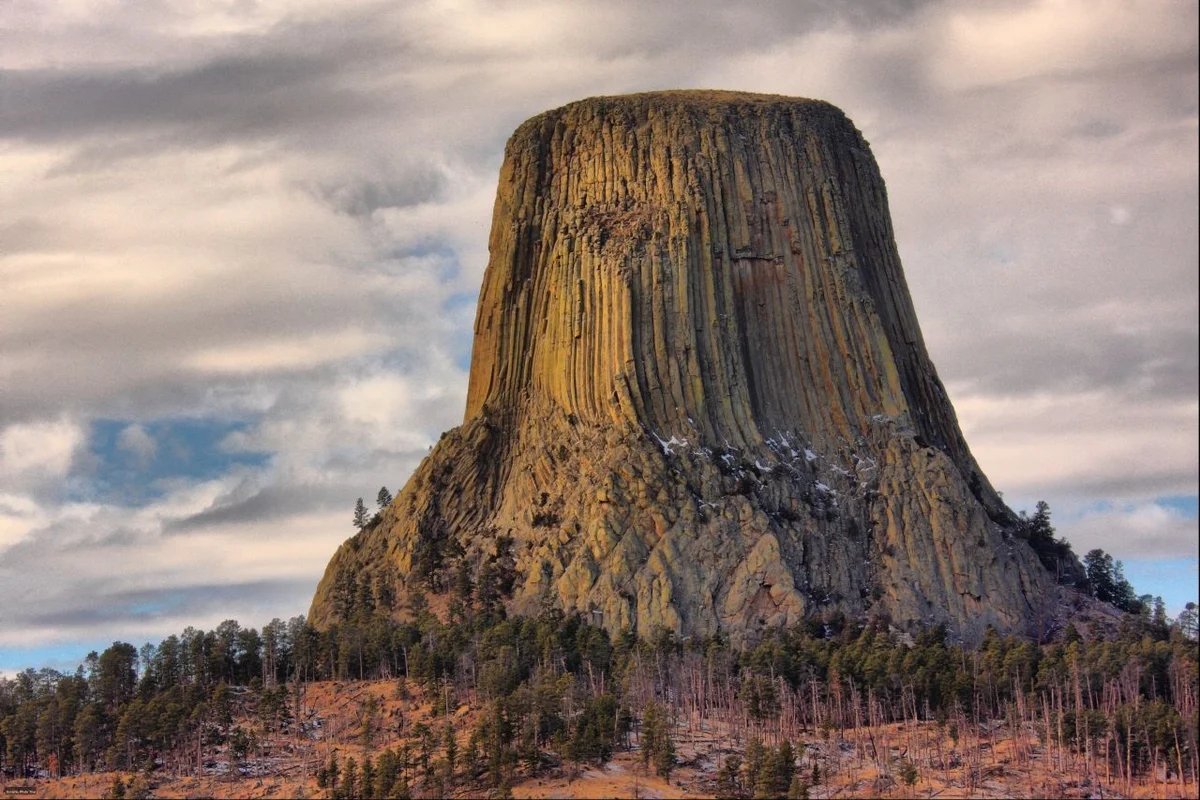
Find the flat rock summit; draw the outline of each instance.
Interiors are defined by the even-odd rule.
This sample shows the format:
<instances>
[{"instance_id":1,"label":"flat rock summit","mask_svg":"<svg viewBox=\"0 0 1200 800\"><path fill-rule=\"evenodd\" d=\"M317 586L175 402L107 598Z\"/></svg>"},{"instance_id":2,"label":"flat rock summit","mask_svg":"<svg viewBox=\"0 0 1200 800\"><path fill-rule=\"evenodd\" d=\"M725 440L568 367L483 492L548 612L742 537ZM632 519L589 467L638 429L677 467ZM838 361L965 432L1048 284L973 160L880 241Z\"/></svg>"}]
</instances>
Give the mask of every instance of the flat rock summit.
<instances>
[{"instance_id":1,"label":"flat rock summit","mask_svg":"<svg viewBox=\"0 0 1200 800\"><path fill-rule=\"evenodd\" d=\"M533 117L515 130L504 151L489 243L490 257L479 300L464 422L443 436L380 518L337 550L314 596L309 620L324 627L364 605L398 607L405 585L444 591L466 582L500 592L512 613L558 607L615 630L752 640L763 629L834 613L883 615L900 629L943 622L956 637L977 641L989 624L1000 632L1033 635L1046 620L1060 589L1026 543L1013 535L1019 524L972 457L922 339L893 236L884 183L864 137L839 109L820 101L730 92L675 91L588 99Z\"/></svg>"}]
</instances>

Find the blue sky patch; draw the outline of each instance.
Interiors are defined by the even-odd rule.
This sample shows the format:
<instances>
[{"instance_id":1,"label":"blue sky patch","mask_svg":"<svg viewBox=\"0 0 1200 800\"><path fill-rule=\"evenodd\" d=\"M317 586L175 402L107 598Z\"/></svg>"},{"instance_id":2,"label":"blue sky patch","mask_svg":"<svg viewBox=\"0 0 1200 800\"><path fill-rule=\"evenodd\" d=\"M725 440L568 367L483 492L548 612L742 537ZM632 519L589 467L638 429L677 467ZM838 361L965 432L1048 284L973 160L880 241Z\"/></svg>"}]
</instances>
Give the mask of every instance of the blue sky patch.
<instances>
[{"instance_id":1,"label":"blue sky patch","mask_svg":"<svg viewBox=\"0 0 1200 800\"><path fill-rule=\"evenodd\" d=\"M16 647L7 647L0 649L0 675L11 675L29 668L39 669L44 668L54 669L64 673L74 673L76 667L83 663L88 653L94 649L98 654L113 643L100 640L77 640L69 642L24 648Z\"/></svg>"},{"instance_id":2,"label":"blue sky patch","mask_svg":"<svg viewBox=\"0 0 1200 800\"><path fill-rule=\"evenodd\" d=\"M1138 594L1149 594L1163 597L1168 613L1172 616L1177 615L1188 601L1198 601L1198 578L1200 574L1200 562L1195 558L1176 559L1123 559L1124 575Z\"/></svg>"},{"instance_id":3,"label":"blue sky patch","mask_svg":"<svg viewBox=\"0 0 1200 800\"><path fill-rule=\"evenodd\" d=\"M1196 518L1198 514L1198 497L1194 495L1172 495L1156 497L1151 500L1135 501L1115 501L1107 499L1096 500L1086 504L1074 507L1068 506L1065 511L1060 511L1052 505L1051 509L1052 517L1055 522L1074 522L1090 515L1110 513L1150 503L1173 512L1184 518ZM1034 504L1029 504L1028 512L1032 513ZM1025 505L1018 505L1020 509Z\"/></svg>"},{"instance_id":4,"label":"blue sky patch","mask_svg":"<svg viewBox=\"0 0 1200 800\"><path fill-rule=\"evenodd\" d=\"M86 473L72 476L72 498L114 503L130 506L144 505L164 495L167 483L174 480L203 481L217 477L237 467L260 467L268 461L269 453L232 451L224 446L225 437L250 427L246 421L205 418L168 418L141 423L130 420L100 419L93 422L89 439L89 448L93 461Z\"/></svg>"},{"instance_id":5,"label":"blue sky patch","mask_svg":"<svg viewBox=\"0 0 1200 800\"><path fill-rule=\"evenodd\" d=\"M1178 496L1170 496L1157 498L1155 501L1156 504L1177 512L1181 515L1188 518L1194 518L1198 516L1198 497L1195 495L1182 495Z\"/></svg>"}]
</instances>

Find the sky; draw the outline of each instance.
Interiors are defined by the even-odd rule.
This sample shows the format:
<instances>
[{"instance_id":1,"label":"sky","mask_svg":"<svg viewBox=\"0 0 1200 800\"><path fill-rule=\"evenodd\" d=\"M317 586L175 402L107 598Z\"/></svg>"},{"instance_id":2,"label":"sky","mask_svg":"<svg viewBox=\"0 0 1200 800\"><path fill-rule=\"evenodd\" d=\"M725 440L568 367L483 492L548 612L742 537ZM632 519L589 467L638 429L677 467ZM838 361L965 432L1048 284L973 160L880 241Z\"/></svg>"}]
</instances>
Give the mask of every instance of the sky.
<instances>
[{"instance_id":1,"label":"sky","mask_svg":"<svg viewBox=\"0 0 1200 800\"><path fill-rule=\"evenodd\" d=\"M1198 595L1197 5L1194 1L1070 0L951 2L480 2L336 3L6 0L0 10L0 672L41 665L70 669L89 650L119 639L137 644L232 617L249 626L304 613L327 559L352 530L354 499L400 488L439 435L462 420L474 312L503 142L522 119L581 97L670 88L719 88L821 98L840 106L866 135L885 177L901 256L928 347L982 468L1016 510L1047 499L1056 525L1080 554L1100 546L1121 560L1137 591L1163 595L1174 612Z\"/></svg>"}]
</instances>

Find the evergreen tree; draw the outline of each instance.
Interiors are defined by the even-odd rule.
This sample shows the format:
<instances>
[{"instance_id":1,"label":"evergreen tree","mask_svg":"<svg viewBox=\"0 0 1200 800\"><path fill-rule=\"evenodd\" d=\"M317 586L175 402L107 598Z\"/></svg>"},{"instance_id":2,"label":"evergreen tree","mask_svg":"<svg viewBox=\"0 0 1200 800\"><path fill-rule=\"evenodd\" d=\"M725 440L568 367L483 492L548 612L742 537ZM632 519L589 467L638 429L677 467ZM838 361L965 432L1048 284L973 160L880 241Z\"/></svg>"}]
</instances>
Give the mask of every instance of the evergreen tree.
<instances>
[{"instance_id":1,"label":"evergreen tree","mask_svg":"<svg viewBox=\"0 0 1200 800\"><path fill-rule=\"evenodd\" d=\"M378 506L381 511L391 504L394 498L385 486L380 488L376 500Z\"/></svg>"},{"instance_id":2,"label":"evergreen tree","mask_svg":"<svg viewBox=\"0 0 1200 800\"><path fill-rule=\"evenodd\" d=\"M1034 515L1026 521L1025 529L1027 538L1036 551L1040 552L1051 546L1054 541L1055 530L1050 521L1050 507L1045 501L1037 501Z\"/></svg>"},{"instance_id":3,"label":"evergreen tree","mask_svg":"<svg viewBox=\"0 0 1200 800\"><path fill-rule=\"evenodd\" d=\"M455 771L458 751L457 741L451 723L447 720L445 726L443 738L445 753L447 781L452 782L453 776Z\"/></svg>"},{"instance_id":4,"label":"evergreen tree","mask_svg":"<svg viewBox=\"0 0 1200 800\"><path fill-rule=\"evenodd\" d=\"M341 797L345 798L349 800L360 797L360 785L357 764L354 758L348 758L343 770L339 788L341 792Z\"/></svg>"},{"instance_id":5,"label":"evergreen tree","mask_svg":"<svg viewBox=\"0 0 1200 800\"><path fill-rule=\"evenodd\" d=\"M411 790L406 777L401 775L393 786L389 793L390 800L412 800Z\"/></svg>"},{"instance_id":6,"label":"evergreen tree","mask_svg":"<svg viewBox=\"0 0 1200 800\"><path fill-rule=\"evenodd\" d=\"M1168 624L1165 602L1161 596L1155 596L1152 601L1151 624L1161 636L1167 632Z\"/></svg>"},{"instance_id":7,"label":"evergreen tree","mask_svg":"<svg viewBox=\"0 0 1200 800\"><path fill-rule=\"evenodd\" d=\"M82 770L89 771L95 767L105 748L104 731L105 720L102 707L97 703L89 703L77 716L74 728L74 742L77 756Z\"/></svg>"},{"instance_id":8,"label":"evergreen tree","mask_svg":"<svg viewBox=\"0 0 1200 800\"><path fill-rule=\"evenodd\" d=\"M735 754L730 754L725 759L717 775L717 784L716 795L719 800L738 800L743 796L741 787L740 774L742 762L740 757Z\"/></svg>"},{"instance_id":9,"label":"evergreen tree","mask_svg":"<svg viewBox=\"0 0 1200 800\"><path fill-rule=\"evenodd\" d=\"M1117 588L1114 576L1114 565L1112 557L1101 549L1097 548L1088 552L1084 558L1084 564L1092 595L1097 599L1103 602L1116 604L1117 596Z\"/></svg>"},{"instance_id":10,"label":"evergreen tree","mask_svg":"<svg viewBox=\"0 0 1200 800\"><path fill-rule=\"evenodd\" d=\"M795 775L790 783L787 796L789 800L810 800L810 789L809 785L805 779L799 775Z\"/></svg>"},{"instance_id":11,"label":"evergreen tree","mask_svg":"<svg viewBox=\"0 0 1200 800\"><path fill-rule=\"evenodd\" d=\"M341 777L336 750L330 754L328 763L325 769L325 786L322 788L328 788L333 796L337 795Z\"/></svg>"},{"instance_id":12,"label":"evergreen tree","mask_svg":"<svg viewBox=\"0 0 1200 800\"><path fill-rule=\"evenodd\" d=\"M364 750L368 751L372 748L379 723L379 710L380 706L378 698L369 694L360 707L360 730L359 737Z\"/></svg>"},{"instance_id":13,"label":"evergreen tree","mask_svg":"<svg viewBox=\"0 0 1200 800\"><path fill-rule=\"evenodd\" d=\"M380 796L381 793L377 792L376 785L376 769L371 758L368 754L364 759L361 770L360 785L360 793L363 798L374 798Z\"/></svg>"},{"instance_id":14,"label":"evergreen tree","mask_svg":"<svg viewBox=\"0 0 1200 800\"><path fill-rule=\"evenodd\" d=\"M355 505L353 521L354 527L360 532L364 530L368 521L367 510L362 497L359 497Z\"/></svg>"},{"instance_id":15,"label":"evergreen tree","mask_svg":"<svg viewBox=\"0 0 1200 800\"><path fill-rule=\"evenodd\" d=\"M794 756L790 744L785 741L778 749L766 748L754 785L754 797L763 800L783 797L788 791L794 772Z\"/></svg>"},{"instance_id":16,"label":"evergreen tree","mask_svg":"<svg viewBox=\"0 0 1200 800\"><path fill-rule=\"evenodd\" d=\"M785 739L779 747L777 762L777 773L775 777L776 784L781 794L787 791L795 773L795 766L796 754L790 742Z\"/></svg>"},{"instance_id":17,"label":"evergreen tree","mask_svg":"<svg viewBox=\"0 0 1200 800\"><path fill-rule=\"evenodd\" d=\"M762 742L758 737L752 737L747 744L744 754L744 769L745 779L743 783L746 787L756 787L758 778L766 758L766 752Z\"/></svg>"},{"instance_id":18,"label":"evergreen tree","mask_svg":"<svg viewBox=\"0 0 1200 800\"><path fill-rule=\"evenodd\" d=\"M463 762L463 767L465 776L468 781L473 781L477 776L480 769L479 738L477 730L472 732L464 751Z\"/></svg>"},{"instance_id":19,"label":"evergreen tree","mask_svg":"<svg viewBox=\"0 0 1200 800\"><path fill-rule=\"evenodd\" d=\"M1143 604L1136 594L1134 588L1124 575L1122 562L1118 560L1114 563L1113 576L1115 598L1112 603L1124 612L1137 614L1142 612Z\"/></svg>"},{"instance_id":20,"label":"evergreen tree","mask_svg":"<svg viewBox=\"0 0 1200 800\"><path fill-rule=\"evenodd\" d=\"M672 738L668 735L663 741L656 751L655 758L655 770L657 775L668 781L677 763L675 748Z\"/></svg>"},{"instance_id":21,"label":"evergreen tree","mask_svg":"<svg viewBox=\"0 0 1200 800\"><path fill-rule=\"evenodd\" d=\"M152 795L152 789L145 775L139 773L132 778L128 784L125 796L128 800L148 800Z\"/></svg>"},{"instance_id":22,"label":"evergreen tree","mask_svg":"<svg viewBox=\"0 0 1200 800\"><path fill-rule=\"evenodd\" d=\"M644 735L646 740L642 748L650 752L643 754L643 764L649 757L653 762L656 774L668 781L676 763L676 753L670 729L669 710L664 710L652 702L647 706Z\"/></svg>"},{"instance_id":23,"label":"evergreen tree","mask_svg":"<svg viewBox=\"0 0 1200 800\"><path fill-rule=\"evenodd\" d=\"M1197 603L1189 601L1185 605L1183 610L1179 613L1176 623L1181 634L1187 639L1196 640L1198 632L1200 618Z\"/></svg>"},{"instance_id":24,"label":"evergreen tree","mask_svg":"<svg viewBox=\"0 0 1200 800\"><path fill-rule=\"evenodd\" d=\"M642 722L642 737L640 753L640 758L643 768L648 768L654 757L658 743L661 713L658 704L652 701L647 705Z\"/></svg>"},{"instance_id":25,"label":"evergreen tree","mask_svg":"<svg viewBox=\"0 0 1200 800\"><path fill-rule=\"evenodd\" d=\"M385 750L380 754L374 767L373 788L376 795L383 797L388 795L395 784L399 775L398 764L395 752L390 748Z\"/></svg>"}]
</instances>

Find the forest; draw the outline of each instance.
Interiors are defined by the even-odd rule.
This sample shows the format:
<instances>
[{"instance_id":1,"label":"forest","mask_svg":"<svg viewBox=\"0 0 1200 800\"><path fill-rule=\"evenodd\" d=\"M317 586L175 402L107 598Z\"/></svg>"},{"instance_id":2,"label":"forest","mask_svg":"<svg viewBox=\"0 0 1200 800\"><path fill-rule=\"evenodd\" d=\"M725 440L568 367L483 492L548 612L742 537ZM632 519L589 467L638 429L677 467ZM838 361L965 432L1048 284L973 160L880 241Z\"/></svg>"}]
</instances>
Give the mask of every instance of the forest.
<instances>
[{"instance_id":1,"label":"forest","mask_svg":"<svg viewBox=\"0 0 1200 800\"><path fill-rule=\"evenodd\" d=\"M7 777L43 777L116 769L140 777L113 793L143 797L153 776L197 774L212 767L216 751L234 760L252 757L270 737L291 737L310 758L318 787L327 797L434 797L474 789L505 797L514 781L547 770L605 763L615 752L636 749L647 771L669 778L675 766L674 736L698 720L719 720L730 739L747 744L721 763L713 793L723 797L808 796L823 779L819 768L797 768L803 739L851 741L869 753L874 729L895 721L928 722L953 737L970 726L1028 726L1057 763L1126 785L1158 773L1198 787L1197 651L1193 605L1175 622L1145 610L1128 616L1109 639L1085 641L1072 627L1046 645L991 635L976 649L956 645L937 627L914 637L901 635L880 619L858 621L831 614L796 629L778 631L751 648L735 649L720 638L682 642L667 631L648 640L610 634L580 618L549 610L536 618L507 618L495 597L474 587L436 614L420 591L406 596L407 623L386 612L361 610L346 622L320 632L298 617L251 629L229 620L208 631L191 628L141 649L122 641L89 656L74 674L30 669L0 683L0 766ZM363 756L340 763L312 746L318 734L304 725L305 688L317 682L384 679L431 699L436 724L377 719L370 706L360 709ZM916 780L916 761L902 759L895 770ZM450 713L464 702L479 712L464 719ZM376 750L372 742L386 740L394 745Z\"/></svg>"},{"instance_id":2,"label":"forest","mask_svg":"<svg viewBox=\"0 0 1200 800\"><path fill-rule=\"evenodd\" d=\"M1110 555L1094 549L1080 562L1050 524L1048 506L1041 502L1019 532L1046 563L1072 564L1075 587L1111 608L1119 624L1081 634L1072 623L1040 643L989 633L977 648L952 642L943 626L904 634L878 613L854 620L832 610L740 649L721 637L682 640L667 630L642 639L627 631L612 635L583 617L548 609L536 617L508 617L504 602L513 581L513 562L503 539L492 556L473 566L458 552L429 559L398 598L394 574L340 574L334 594L342 621L321 631L300 615L253 628L228 619L209 631L192 628L139 648L123 641L89 654L73 674L32 668L0 681L0 774L6 781L116 772L110 796L148 797L156 777L247 774L243 764L285 745L320 793L330 798L510 795L513 784L548 771L569 775L634 750L644 772L668 780L678 764L676 738L703 730L723 755L707 788L721 798L813 797L841 760L815 757L835 743L911 787L929 770L949 771L963 756L954 745L970 731L1010 733L1016 764L1032 764L1035 747L1055 770L1129 789L1149 781L1172 781L1193 796L1200 785L1200 671L1196 603L1169 620L1161 597L1138 596ZM324 730L308 698L310 688L330 685L359 698L352 731L358 757L338 758L337 737ZM393 684L392 697L414 698L427 706L424 716L385 713L379 697L345 688L373 681ZM360 499L353 521L360 534L371 525ZM901 747L883 731L898 722L904 732ZM910 733L932 726L935 736L915 737ZM980 762L968 774L985 774Z\"/></svg>"}]
</instances>

